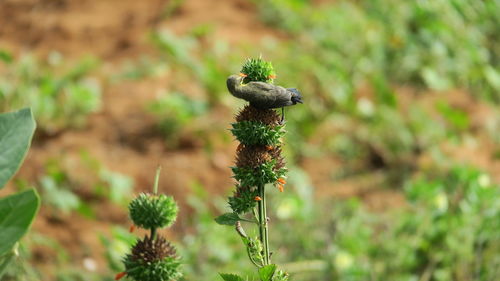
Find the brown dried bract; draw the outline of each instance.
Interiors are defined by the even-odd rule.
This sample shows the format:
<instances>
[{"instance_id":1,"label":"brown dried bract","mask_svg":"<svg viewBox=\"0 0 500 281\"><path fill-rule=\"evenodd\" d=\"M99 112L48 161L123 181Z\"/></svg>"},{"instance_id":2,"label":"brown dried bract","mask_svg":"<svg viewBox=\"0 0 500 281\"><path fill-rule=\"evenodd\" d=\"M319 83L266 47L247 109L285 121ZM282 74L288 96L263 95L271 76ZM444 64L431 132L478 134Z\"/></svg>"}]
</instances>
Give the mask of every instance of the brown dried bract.
<instances>
[{"instance_id":1,"label":"brown dried bract","mask_svg":"<svg viewBox=\"0 0 500 281\"><path fill-rule=\"evenodd\" d=\"M167 257L173 257L176 255L176 251L174 247L164 238L160 236L153 240L147 235L143 240L139 240L132 249L132 256L134 260L139 260L146 263L149 262L153 262L162 260Z\"/></svg>"},{"instance_id":2,"label":"brown dried bract","mask_svg":"<svg viewBox=\"0 0 500 281\"><path fill-rule=\"evenodd\" d=\"M237 152L236 161L236 166L241 168L242 167L248 167L255 168L263 164L272 160L272 155L268 152L266 148L262 146L244 146L241 150Z\"/></svg>"},{"instance_id":3,"label":"brown dried bract","mask_svg":"<svg viewBox=\"0 0 500 281\"><path fill-rule=\"evenodd\" d=\"M283 156L282 155L282 150L280 146L276 146L278 147L273 147L273 149L269 150L268 153L270 154L271 158L275 160L276 162L274 168L275 171L285 167L286 163Z\"/></svg>"},{"instance_id":4,"label":"brown dried bract","mask_svg":"<svg viewBox=\"0 0 500 281\"><path fill-rule=\"evenodd\" d=\"M277 114L275 110L271 109L266 109L264 110L258 109L250 105L246 105L236 116L236 122L247 121L259 121L269 126L276 126L280 124L281 116Z\"/></svg>"}]
</instances>

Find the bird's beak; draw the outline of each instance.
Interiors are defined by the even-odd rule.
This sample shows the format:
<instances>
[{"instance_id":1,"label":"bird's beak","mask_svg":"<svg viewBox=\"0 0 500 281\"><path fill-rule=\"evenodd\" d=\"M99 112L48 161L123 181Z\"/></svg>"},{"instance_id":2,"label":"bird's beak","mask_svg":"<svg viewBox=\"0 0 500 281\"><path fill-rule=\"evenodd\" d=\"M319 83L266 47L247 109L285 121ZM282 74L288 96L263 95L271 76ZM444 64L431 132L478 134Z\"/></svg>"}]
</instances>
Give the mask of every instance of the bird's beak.
<instances>
[{"instance_id":1,"label":"bird's beak","mask_svg":"<svg viewBox=\"0 0 500 281\"><path fill-rule=\"evenodd\" d=\"M242 77L247 77L247 75L243 73L239 73L239 76Z\"/></svg>"}]
</instances>

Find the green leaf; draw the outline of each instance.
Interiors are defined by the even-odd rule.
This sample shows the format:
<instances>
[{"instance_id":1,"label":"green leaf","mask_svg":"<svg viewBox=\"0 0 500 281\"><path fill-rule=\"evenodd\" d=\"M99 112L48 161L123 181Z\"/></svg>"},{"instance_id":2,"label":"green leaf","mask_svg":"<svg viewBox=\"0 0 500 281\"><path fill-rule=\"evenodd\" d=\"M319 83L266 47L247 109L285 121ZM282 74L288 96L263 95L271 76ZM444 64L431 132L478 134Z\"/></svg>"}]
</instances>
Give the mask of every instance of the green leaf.
<instances>
[{"instance_id":1,"label":"green leaf","mask_svg":"<svg viewBox=\"0 0 500 281\"><path fill-rule=\"evenodd\" d=\"M259 276L261 279L261 281L272 281L272 278L277 268L278 267L274 264L270 264L272 265L267 265L259 269Z\"/></svg>"},{"instance_id":2,"label":"green leaf","mask_svg":"<svg viewBox=\"0 0 500 281\"><path fill-rule=\"evenodd\" d=\"M232 274L219 273L222 278L226 281L244 281L246 280L241 277L239 276L238 275Z\"/></svg>"},{"instance_id":3,"label":"green leaf","mask_svg":"<svg viewBox=\"0 0 500 281\"><path fill-rule=\"evenodd\" d=\"M15 112L0 114L0 189L3 188L7 181L15 174L24 158L29 147L36 125L30 108L26 108Z\"/></svg>"},{"instance_id":4,"label":"green leaf","mask_svg":"<svg viewBox=\"0 0 500 281\"><path fill-rule=\"evenodd\" d=\"M20 192L0 199L0 257L9 251L14 245L28 230L39 208L40 202L39 196L34 189L31 189L26 191Z\"/></svg>"},{"instance_id":5,"label":"green leaf","mask_svg":"<svg viewBox=\"0 0 500 281\"><path fill-rule=\"evenodd\" d=\"M216 218L215 219L216 222L221 225L227 225L234 226L236 222L240 221L242 219L235 213L226 213Z\"/></svg>"},{"instance_id":6,"label":"green leaf","mask_svg":"<svg viewBox=\"0 0 500 281\"><path fill-rule=\"evenodd\" d=\"M0 280L2 280L2 277L6 271L9 265L12 261L14 257L14 252L12 251L6 255L0 256Z\"/></svg>"}]
</instances>

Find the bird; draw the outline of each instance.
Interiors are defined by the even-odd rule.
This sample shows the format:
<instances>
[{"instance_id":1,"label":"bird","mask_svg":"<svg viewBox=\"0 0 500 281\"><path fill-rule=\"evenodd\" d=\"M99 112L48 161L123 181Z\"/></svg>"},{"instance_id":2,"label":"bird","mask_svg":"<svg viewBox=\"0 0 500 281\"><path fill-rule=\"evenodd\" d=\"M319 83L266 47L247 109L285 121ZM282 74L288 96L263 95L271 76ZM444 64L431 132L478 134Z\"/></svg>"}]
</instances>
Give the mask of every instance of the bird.
<instances>
[{"instance_id":1,"label":"bird","mask_svg":"<svg viewBox=\"0 0 500 281\"><path fill-rule=\"evenodd\" d=\"M295 88L286 88L268 83L255 81L244 84L241 82L246 75L230 75L227 80L227 88L232 95L238 98L248 101L250 105L258 109L267 109L282 108L282 122L284 118L284 107L295 105L298 103L303 103L301 93Z\"/></svg>"}]
</instances>

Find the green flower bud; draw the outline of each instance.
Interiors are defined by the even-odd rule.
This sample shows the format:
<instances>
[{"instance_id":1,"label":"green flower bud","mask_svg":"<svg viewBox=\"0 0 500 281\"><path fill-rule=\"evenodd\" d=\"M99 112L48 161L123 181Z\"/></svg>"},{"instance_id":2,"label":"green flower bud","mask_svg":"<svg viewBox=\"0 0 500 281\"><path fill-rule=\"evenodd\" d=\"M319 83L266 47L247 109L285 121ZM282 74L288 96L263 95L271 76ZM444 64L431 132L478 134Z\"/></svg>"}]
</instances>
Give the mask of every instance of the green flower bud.
<instances>
[{"instance_id":1,"label":"green flower bud","mask_svg":"<svg viewBox=\"0 0 500 281\"><path fill-rule=\"evenodd\" d=\"M254 197L258 196L258 191L256 188L244 187L239 186L237 190L232 197L229 197L229 204L234 213L240 214L244 214L251 211L255 207L257 203Z\"/></svg>"},{"instance_id":2,"label":"green flower bud","mask_svg":"<svg viewBox=\"0 0 500 281\"><path fill-rule=\"evenodd\" d=\"M161 228L170 226L176 219L178 211L178 207L175 201L172 197L164 195L165 194L155 195L142 193L129 204L129 210L130 216L134 224L142 228L146 229Z\"/></svg>"},{"instance_id":3,"label":"green flower bud","mask_svg":"<svg viewBox=\"0 0 500 281\"><path fill-rule=\"evenodd\" d=\"M231 123L232 127L231 132L235 136L237 140L245 145L264 145L262 146L268 145L273 146L279 144L281 138L286 132L283 125L272 126L268 126L263 123L259 121L241 121L236 123Z\"/></svg>"},{"instance_id":4,"label":"green flower bud","mask_svg":"<svg viewBox=\"0 0 500 281\"><path fill-rule=\"evenodd\" d=\"M264 61L262 58L252 59L247 59L240 72L246 76L243 81L243 83L248 83L254 81L258 81L263 82L272 83L274 78L275 78L275 74L274 69L271 62Z\"/></svg>"},{"instance_id":5,"label":"green flower bud","mask_svg":"<svg viewBox=\"0 0 500 281\"><path fill-rule=\"evenodd\" d=\"M234 175L233 177L243 186L258 186L277 182L278 179L284 177L286 173L286 168L275 169L276 162L277 161L273 159L254 168L250 167L231 167Z\"/></svg>"}]
</instances>

